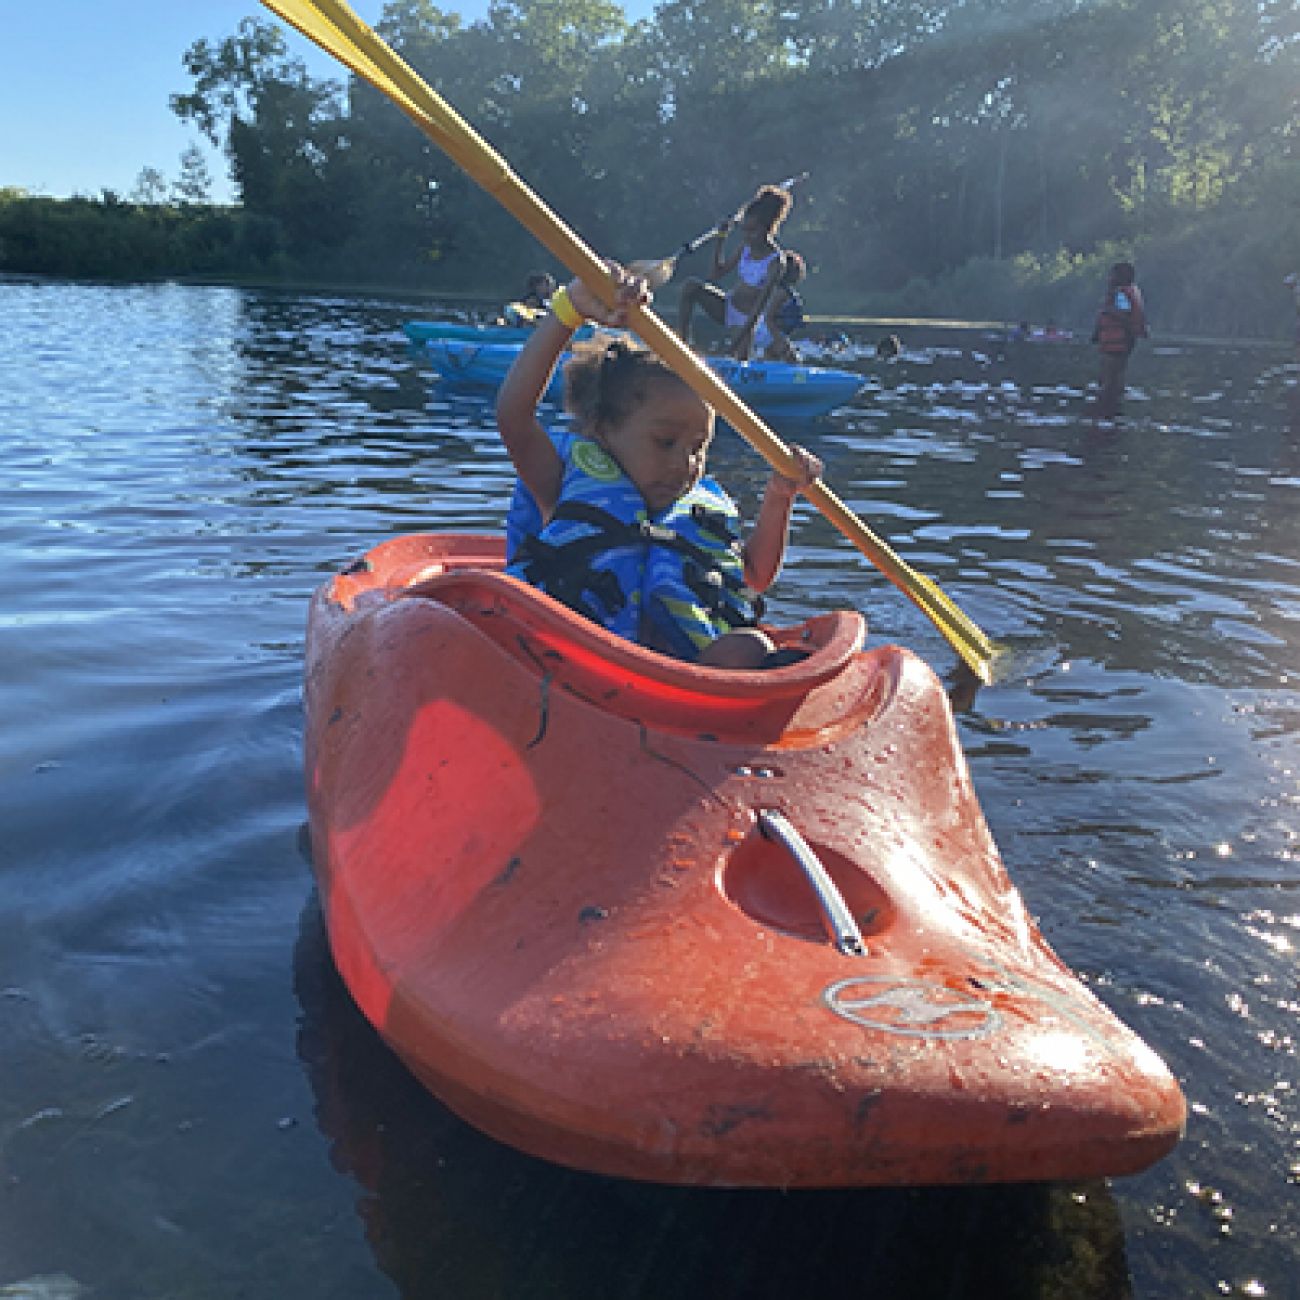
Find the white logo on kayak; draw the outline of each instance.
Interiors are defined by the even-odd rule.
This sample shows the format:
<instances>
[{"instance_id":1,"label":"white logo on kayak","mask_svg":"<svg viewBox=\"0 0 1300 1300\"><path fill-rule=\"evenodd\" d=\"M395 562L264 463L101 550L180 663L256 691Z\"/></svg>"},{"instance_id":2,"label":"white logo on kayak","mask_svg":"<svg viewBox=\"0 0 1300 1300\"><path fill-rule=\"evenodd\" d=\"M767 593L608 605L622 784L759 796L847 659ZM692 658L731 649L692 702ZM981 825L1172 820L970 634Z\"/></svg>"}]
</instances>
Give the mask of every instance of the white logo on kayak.
<instances>
[{"instance_id":1,"label":"white logo on kayak","mask_svg":"<svg viewBox=\"0 0 1300 1300\"><path fill-rule=\"evenodd\" d=\"M916 979L895 980L877 976L859 976L838 981L823 990L823 1000L834 1013L866 1028L903 1036L943 1039L966 1039L986 1036L1000 1027L1001 1017L989 1002L938 983Z\"/></svg>"}]
</instances>

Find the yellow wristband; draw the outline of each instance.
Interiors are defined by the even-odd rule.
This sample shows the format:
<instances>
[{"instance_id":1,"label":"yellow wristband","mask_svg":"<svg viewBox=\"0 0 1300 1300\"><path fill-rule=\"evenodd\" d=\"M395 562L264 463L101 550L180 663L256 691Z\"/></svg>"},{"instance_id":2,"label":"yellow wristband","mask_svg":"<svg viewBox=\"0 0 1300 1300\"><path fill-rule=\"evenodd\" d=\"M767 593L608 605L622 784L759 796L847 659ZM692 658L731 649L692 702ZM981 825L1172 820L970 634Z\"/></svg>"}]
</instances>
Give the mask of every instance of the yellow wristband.
<instances>
[{"instance_id":1,"label":"yellow wristband","mask_svg":"<svg viewBox=\"0 0 1300 1300\"><path fill-rule=\"evenodd\" d=\"M571 331L579 328L585 323L585 319L574 306L565 287L560 287L550 298L550 309L554 317L564 326Z\"/></svg>"}]
</instances>

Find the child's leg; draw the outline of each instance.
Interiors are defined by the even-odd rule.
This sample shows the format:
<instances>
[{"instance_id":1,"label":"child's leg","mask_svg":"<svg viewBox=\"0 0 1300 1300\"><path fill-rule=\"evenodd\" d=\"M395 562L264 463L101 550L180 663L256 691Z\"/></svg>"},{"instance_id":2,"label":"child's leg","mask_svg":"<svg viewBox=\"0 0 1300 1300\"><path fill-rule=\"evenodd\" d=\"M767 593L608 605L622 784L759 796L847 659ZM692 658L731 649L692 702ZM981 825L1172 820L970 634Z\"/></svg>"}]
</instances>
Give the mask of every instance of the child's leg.
<instances>
[{"instance_id":1,"label":"child's leg","mask_svg":"<svg viewBox=\"0 0 1300 1300\"><path fill-rule=\"evenodd\" d=\"M774 291L765 314L765 321L770 338L766 351L768 359L796 364L799 359L790 338L791 333L802 323L799 312L791 310L795 301L790 290L779 285Z\"/></svg>"},{"instance_id":2,"label":"child's leg","mask_svg":"<svg viewBox=\"0 0 1300 1300\"><path fill-rule=\"evenodd\" d=\"M782 330L776 320L775 315L770 315L766 322L766 331L767 339L765 354L768 359L792 364L796 364L799 359L788 337Z\"/></svg>"},{"instance_id":3,"label":"child's leg","mask_svg":"<svg viewBox=\"0 0 1300 1300\"><path fill-rule=\"evenodd\" d=\"M726 296L721 289L709 282L693 277L684 281L679 301L679 311L678 334L686 342L690 342L690 322L693 309L697 304L714 323L721 325L725 319L726 309Z\"/></svg>"},{"instance_id":4,"label":"child's leg","mask_svg":"<svg viewBox=\"0 0 1300 1300\"><path fill-rule=\"evenodd\" d=\"M1123 397L1128 359L1127 354L1116 354L1102 353L1095 412L1096 419L1112 420L1118 417Z\"/></svg>"}]
</instances>

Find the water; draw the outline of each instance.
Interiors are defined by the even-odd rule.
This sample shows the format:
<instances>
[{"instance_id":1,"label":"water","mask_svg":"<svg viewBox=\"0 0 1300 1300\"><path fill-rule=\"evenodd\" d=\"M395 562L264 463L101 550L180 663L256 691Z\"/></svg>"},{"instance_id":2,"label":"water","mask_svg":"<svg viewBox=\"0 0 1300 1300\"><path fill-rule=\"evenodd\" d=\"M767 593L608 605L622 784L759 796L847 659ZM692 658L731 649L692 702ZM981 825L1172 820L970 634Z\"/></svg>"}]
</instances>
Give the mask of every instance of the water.
<instances>
[{"instance_id":1,"label":"water","mask_svg":"<svg viewBox=\"0 0 1300 1300\"><path fill-rule=\"evenodd\" d=\"M795 435L819 451L841 496L1013 652L1011 679L978 695L959 723L984 808L1013 876L1054 947L1174 1068L1192 1108L1186 1141L1145 1175L1082 1186L806 1194L694 1192L611 1183L532 1162L465 1129L412 1082L353 1011L329 965L302 843L299 675L306 599L327 573L395 531L496 528L509 475L481 404L431 397L398 332L418 305L175 287L109 288L0 284L0 535L8 580L0 612L0 1284L63 1272L102 1298L649 1297L674 1296L1183 1297L1300 1295L1300 888L1300 669L1300 433L1296 426L1297 371L1288 349L1143 346L1130 371L1129 425L1098 434L1080 416L1094 361L1086 345L1027 346L1008 359L975 333L913 334L858 408ZM868 612L874 637L905 642L946 674L954 658L936 632L817 516L802 512L773 608L780 618L845 604ZM724 440L714 466L751 510L765 472L750 452Z\"/></svg>"}]
</instances>

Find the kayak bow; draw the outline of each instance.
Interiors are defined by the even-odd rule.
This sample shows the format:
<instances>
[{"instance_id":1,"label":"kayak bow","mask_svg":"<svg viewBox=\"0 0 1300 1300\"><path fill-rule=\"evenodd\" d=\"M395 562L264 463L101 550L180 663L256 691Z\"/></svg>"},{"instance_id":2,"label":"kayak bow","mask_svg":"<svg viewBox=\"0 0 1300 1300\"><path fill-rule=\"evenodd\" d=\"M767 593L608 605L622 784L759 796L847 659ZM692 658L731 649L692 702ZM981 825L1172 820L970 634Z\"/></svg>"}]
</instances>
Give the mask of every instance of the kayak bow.
<instances>
[{"instance_id":1,"label":"kayak bow","mask_svg":"<svg viewBox=\"0 0 1300 1300\"><path fill-rule=\"evenodd\" d=\"M336 963L364 1014L433 1093L475 1126L538 1157L604 1174L674 1183L796 1187L1062 1179L1133 1173L1167 1153L1181 1134L1185 1107L1177 1084L1158 1058L1071 974L1038 932L1004 869L977 803L941 683L919 659L897 646L863 651L860 615L829 613L773 635L807 657L766 673L696 668L622 641L504 573L499 538L420 535L389 540L316 593L308 623L306 761L314 858Z\"/></svg>"}]
</instances>

